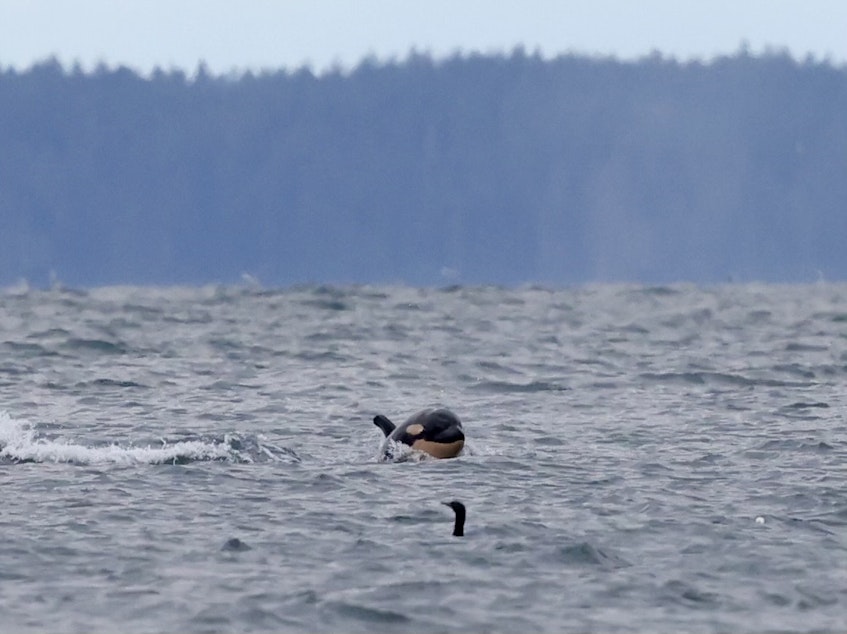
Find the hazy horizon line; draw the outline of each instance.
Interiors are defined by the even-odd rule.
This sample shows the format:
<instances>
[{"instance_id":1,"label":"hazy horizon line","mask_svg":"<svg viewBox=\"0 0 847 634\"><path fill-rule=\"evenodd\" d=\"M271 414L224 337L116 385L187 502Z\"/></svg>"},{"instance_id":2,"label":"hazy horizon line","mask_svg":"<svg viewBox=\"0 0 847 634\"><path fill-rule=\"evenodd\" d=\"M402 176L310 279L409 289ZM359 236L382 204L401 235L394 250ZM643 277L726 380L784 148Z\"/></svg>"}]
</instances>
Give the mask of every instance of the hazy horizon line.
<instances>
[{"instance_id":1,"label":"hazy horizon line","mask_svg":"<svg viewBox=\"0 0 847 634\"><path fill-rule=\"evenodd\" d=\"M800 55L793 53L787 45L766 45L755 51L746 40L742 40L734 51L707 55L678 56L655 49L643 54L629 56L610 53L574 50L560 51L554 54L545 53L537 45L533 50L524 45L485 50L455 48L445 54L413 46L404 54L379 55L371 52L363 55L352 65L337 60L318 69L309 61L293 64L245 66L234 65L228 70L212 69L205 59L198 59L192 70L178 64L145 66L129 62L101 60L85 62L77 58L70 60L58 53L48 53L24 67L5 63L0 56L0 73L26 74L40 67L58 64L65 74L80 74L89 75L126 69L147 80L159 74L182 74L191 79L202 77L239 79L250 75L297 74L305 71L317 77L353 74L362 67L373 66L380 68L399 66L424 57L436 65L475 58L508 59L520 55L548 62L571 58L627 65L633 65L656 60L677 65L709 66L723 60L747 56L755 59L788 58L798 64L828 66L836 70L847 70L847 60L837 61L828 54L821 56L811 52Z\"/></svg>"}]
</instances>

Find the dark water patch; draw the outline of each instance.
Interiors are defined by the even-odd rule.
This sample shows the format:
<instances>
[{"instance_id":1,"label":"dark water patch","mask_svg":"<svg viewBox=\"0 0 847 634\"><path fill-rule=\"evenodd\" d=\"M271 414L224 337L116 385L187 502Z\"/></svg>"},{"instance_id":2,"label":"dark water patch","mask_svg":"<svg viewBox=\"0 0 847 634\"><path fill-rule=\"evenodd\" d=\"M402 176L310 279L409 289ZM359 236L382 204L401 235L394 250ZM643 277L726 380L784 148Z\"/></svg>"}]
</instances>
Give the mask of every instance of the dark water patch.
<instances>
[{"instance_id":1,"label":"dark water patch","mask_svg":"<svg viewBox=\"0 0 847 634\"><path fill-rule=\"evenodd\" d=\"M132 313L146 319L157 319L166 314L164 309L159 307L139 304L131 303L127 303L122 306L122 310Z\"/></svg>"},{"instance_id":2,"label":"dark water patch","mask_svg":"<svg viewBox=\"0 0 847 634\"><path fill-rule=\"evenodd\" d=\"M619 389L623 383L610 381L597 381L595 382L588 382L583 386L591 389L610 390ZM573 407L588 409L596 409L596 404L577 403Z\"/></svg>"},{"instance_id":3,"label":"dark water patch","mask_svg":"<svg viewBox=\"0 0 847 634\"><path fill-rule=\"evenodd\" d=\"M800 451L823 452L828 452L834 450L833 446L823 441L816 442L812 441L804 441L792 439L772 439L761 444L756 448L762 451Z\"/></svg>"},{"instance_id":4,"label":"dark water patch","mask_svg":"<svg viewBox=\"0 0 847 634\"><path fill-rule=\"evenodd\" d=\"M484 361L477 361L476 366L484 370L513 375L519 375L522 373L513 367L496 362L482 360Z\"/></svg>"},{"instance_id":5,"label":"dark water patch","mask_svg":"<svg viewBox=\"0 0 847 634\"><path fill-rule=\"evenodd\" d=\"M234 537L229 539L225 542L221 548L222 551L229 552L243 552L248 551L253 549L250 546L237 537Z\"/></svg>"},{"instance_id":6,"label":"dark water patch","mask_svg":"<svg viewBox=\"0 0 847 634\"><path fill-rule=\"evenodd\" d=\"M189 313L170 313L166 314L162 317L162 321L166 323L184 325L206 325L211 323L215 320L211 313L204 311L193 311Z\"/></svg>"},{"instance_id":7,"label":"dark water patch","mask_svg":"<svg viewBox=\"0 0 847 634\"><path fill-rule=\"evenodd\" d=\"M796 601L795 605L798 610L805 611L815 610L824 607L835 605L839 602L839 594L843 593L843 588L838 588L830 589L823 591L817 588L813 588L798 584L795 588L797 593L800 597Z\"/></svg>"},{"instance_id":8,"label":"dark water patch","mask_svg":"<svg viewBox=\"0 0 847 634\"><path fill-rule=\"evenodd\" d=\"M796 517L790 516L788 517L775 517L771 518L775 523L779 523L795 531L800 530L807 532L829 536L835 536L841 533L835 531L832 526L816 517ZM808 496L800 502L809 502Z\"/></svg>"},{"instance_id":9,"label":"dark water patch","mask_svg":"<svg viewBox=\"0 0 847 634\"><path fill-rule=\"evenodd\" d=\"M555 554L558 561L570 566L597 566L606 569L611 569L629 566L629 562L620 557L610 554L588 542L582 542L557 548Z\"/></svg>"},{"instance_id":10,"label":"dark water patch","mask_svg":"<svg viewBox=\"0 0 847 634\"><path fill-rule=\"evenodd\" d=\"M317 309L337 312L350 310L351 306L346 302L339 299L319 298L321 299L310 299L302 300L301 303L303 306Z\"/></svg>"},{"instance_id":11,"label":"dark water patch","mask_svg":"<svg viewBox=\"0 0 847 634\"><path fill-rule=\"evenodd\" d=\"M551 335L545 335L538 337L537 341L541 344L547 344L558 347L562 345L562 340L555 335L549 334Z\"/></svg>"},{"instance_id":12,"label":"dark water patch","mask_svg":"<svg viewBox=\"0 0 847 634\"><path fill-rule=\"evenodd\" d=\"M111 319L108 326L102 328L103 334L112 335L117 332L134 329L137 330L144 327L143 321L123 317Z\"/></svg>"},{"instance_id":13,"label":"dark water patch","mask_svg":"<svg viewBox=\"0 0 847 634\"><path fill-rule=\"evenodd\" d=\"M2 567L0 570L0 581L2 581L14 583L28 579L28 573L22 571L18 571L12 568L6 567ZM3 552L4 556L8 556L9 552Z\"/></svg>"},{"instance_id":14,"label":"dark water patch","mask_svg":"<svg viewBox=\"0 0 847 634\"><path fill-rule=\"evenodd\" d=\"M239 610L237 621L245 623L248 631L263 632L273 632L294 631L294 626L303 627L296 620L284 615L279 614L271 600L271 596L259 594L255 599L251 596L247 597L240 602L245 605ZM217 629L218 632L232 630L232 628Z\"/></svg>"},{"instance_id":15,"label":"dark water patch","mask_svg":"<svg viewBox=\"0 0 847 634\"><path fill-rule=\"evenodd\" d=\"M16 377L25 376L31 374L32 370L25 366L10 364L0 365L0 374L6 375L10 377ZM4 385L15 385L15 383L4 383Z\"/></svg>"},{"instance_id":16,"label":"dark water patch","mask_svg":"<svg viewBox=\"0 0 847 634\"><path fill-rule=\"evenodd\" d=\"M532 439L534 444L542 446L560 447L568 444L566 441L556 436L548 435L542 436L537 436Z\"/></svg>"},{"instance_id":17,"label":"dark water patch","mask_svg":"<svg viewBox=\"0 0 847 634\"><path fill-rule=\"evenodd\" d=\"M350 362L354 359L348 355L329 350L306 350L295 353L292 357L299 360L311 362L322 362L337 363Z\"/></svg>"},{"instance_id":18,"label":"dark water patch","mask_svg":"<svg viewBox=\"0 0 847 634\"><path fill-rule=\"evenodd\" d=\"M714 311L708 307L699 309L684 313L675 318L671 318L665 325L675 328L683 329L687 323L692 323L700 328L713 319L714 315ZM695 332L683 336L682 340L689 342L698 340L699 333Z\"/></svg>"},{"instance_id":19,"label":"dark water patch","mask_svg":"<svg viewBox=\"0 0 847 634\"><path fill-rule=\"evenodd\" d=\"M282 603L285 605L295 606L299 605L312 606L318 604L320 599L318 593L312 589L301 589L286 595L282 599Z\"/></svg>"},{"instance_id":20,"label":"dark water patch","mask_svg":"<svg viewBox=\"0 0 847 634\"><path fill-rule=\"evenodd\" d=\"M192 630L205 634L228 631L232 626L232 619L234 610L230 607L226 608L222 607L219 603L215 603L202 608L194 613L191 617ZM225 608L228 613L224 614L221 613Z\"/></svg>"},{"instance_id":21,"label":"dark water patch","mask_svg":"<svg viewBox=\"0 0 847 634\"><path fill-rule=\"evenodd\" d=\"M725 455L718 453L706 453L688 463L695 466L699 465L710 466L726 462L727 459Z\"/></svg>"},{"instance_id":22,"label":"dark water patch","mask_svg":"<svg viewBox=\"0 0 847 634\"><path fill-rule=\"evenodd\" d=\"M752 323L757 324L761 324L770 321L772 316L772 311L763 309L758 309L756 310L752 310L747 313L747 319Z\"/></svg>"},{"instance_id":23,"label":"dark water patch","mask_svg":"<svg viewBox=\"0 0 847 634\"><path fill-rule=\"evenodd\" d=\"M571 388L559 384L542 381L533 381L526 383L515 383L504 381L490 381L489 380L472 382L471 388L475 390L496 393L524 393L557 392L567 391Z\"/></svg>"},{"instance_id":24,"label":"dark water patch","mask_svg":"<svg viewBox=\"0 0 847 634\"><path fill-rule=\"evenodd\" d=\"M785 350L791 352L825 352L829 350L829 347L824 345L807 344L792 342L785 345Z\"/></svg>"},{"instance_id":25,"label":"dark water patch","mask_svg":"<svg viewBox=\"0 0 847 634\"><path fill-rule=\"evenodd\" d=\"M236 382L219 379L210 384L199 386L201 390L212 392L219 392L223 394L228 393L235 393L245 391L252 391L260 389L265 386L258 384L251 384L240 382ZM240 396L231 400L230 402L243 402L244 398Z\"/></svg>"},{"instance_id":26,"label":"dark water patch","mask_svg":"<svg viewBox=\"0 0 847 634\"><path fill-rule=\"evenodd\" d=\"M674 384L682 384L742 387L806 387L808 383L786 381L768 378L750 378L737 374L695 371L696 372L640 373L640 378L651 381Z\"/></svg>"},{"instance_id":27,"label":"dark water patch","mask_svg":"<svg viewBox=\"0 0 847 634\"><path fill-rule=\"evenodd\" d=\"M215 410L211 411L204 411L198 415L198 419L204 421L215 423L219 423L231 420L232 418L231 414ZM243 402L243 399L238 399L231 402Z\"/></svg>"},{"instance_id":28,"label":"dark water patch","mask_svg":"<svg viewBox=\"0 0 847 634\"><path fill-rule=\"evenodd\" d=\"M384 325L384 334L391 340L398 341L406 341L413 333L413 331L407 327L401 324L393 322Z\"/></svg>"},{"instance_id":29,"label":"dark water patch","mask_svg":"<svg viewBox=\"0 0 847 634\"><path fill-rule=\"evenodd\" d=\"M673 469L666 465L660 462L644 462L637 465L638 472L647 476L665 476L670 473L673 473Z\"/></svg>"},{"instance_id":30,"label":"dark water patch","mask_svg":"<svg viewBox=\"0 0 847 634\"><path fill-rule=\"evenodd\" d=\"M679 580L672 580L662 585L661 595L663 599L671 602L683 604L689 607L700 609L712 609L720 604L720 596L714 592L701 590L687 582Z\"/></svg>"},{"instance_id":31,"label":"dark water patch","mask_svg":"<svg viewBox=\"0 0 847 634\"><path fill-rule=\"evenodd\" d=\"M526 300L519 296L511 295L506 295L504 299L501 300L503 305L518 307L526 306Z\"/></svg>"},{"instance_id":32,"label":"dark water patch","mask_svg":"<svg viewBox=\"0 0 847 634\"><path fill-rule=\"evenodd\" d=\"M308 296L299 300L299 304L302 306L316 309L320 311L327 311L336 312L350 310L351 306L348 301L349 295L345 289L327 286L312 287L308 292Z\"/></svg>"},{"instance_id":33,"label":"dark water patch","mask_svg":"<svg viewBox=\"0 0 847 634\"><path fill-rule=\"evenodd\" d=\"M791 364L778 364L773 367L774 371L789 374L807 379L814 379L816 375L814 371L795 363Z\"/></svg>"},{"instance_id":34,"label":"dark water patch","mask_svg":"<svg viewBox=\"0 0 847 634\"><path fill-rule=\"evenodd\" d=\"M368 286L357 289L356 296L363 299L376 301L380 303L391 298L391 293L381 290L376 287L366 287Z\"/></svg>"},{"instance_id":35,"label":"dark water patch","mask_svg":"<svg viewBox=\"0 0 847 634\"><path fill-rule=\"evenodd\" d=\"M413 622L410 618L401 612L379 608L343 601L328 601L323 604L324 608L331 611L345 620L349 620L365 623L372 627L404 625Z\"/></svg>"},{"instance_id":36,"label":"dark water patch","mask_svg":"<svg viewBox=\"0 0 847 634\"><path fill-rule=\"evenodd\" d=\"M523 429L523 427L512 422L499 422L494 425L494 429L497 431L512 432L521 432Z\"/></svg>"},{"instance_id":37,"label":"dark water patch","mask_svg":"<svg viewBox=\"0 0 847 634\"><path fill-rule=\"evenodd\" d=\"M382 549L385 545L383 541L380 541L366 537L358 536L355 540L350 543L347 549L351 551L358 551L371 552Z\"/></svg>"},{"instance_id":38,"label":"dark water patch","mask_svg":"<svg viewBox=\"0 0 847 634\"><path fill-rule=\"evenodd\" d=\"M736 412L748 412L754 409L754 408L748 405L738 402L728 401L730 402L722 403L726 410Z\"/></svg>"},{"instance_id":39,"label":"dark water patch","mask_svg":"<svg viewBox=\"0 0 847 634\"><path fill-rule=\"evenodd\" d=\"M51 328L46 330L33 332L27 335L27 339L43 339L62 338L66 338L70 336L71 332L63 328Z\"/></svg>"},{"instance_id":40,"label":"dark water patch","mask_svg":"<svg viewBox=\"0 0 847 634\"><path fill-rule=\"evenodd\" d=\"M232 339L220 337L214 337L207 340L208 345L216 351L225 353L229 359L242 359L250 354L250 348L243 343Z\"/></svg>"},{"instance_id":41,"label":"dark water patch","mask_svg":"<svg viewBox=\"0 0 847 634\"><path fill-rule=\"evenodd\" d=\"M149 386L129 380L122 380L107 378L99 378L94 380L77 383L75 387L82 388L94 387L99 388L138 388L149 389Z\"/></svg>"},{"instance_id":42,"label":"dark water patch","mask_svg":"<svg viewBox=\"0 0 847 634\"><path fill-rule=\"evenodd\" d=\"M307 334L303 339L311 343L319 343L345 341L346 340L353 341L363 338L361 326L345 324L338 324L330 328L321 330Z\"/></svg>"},{"instance_id":43,"label":"dark water patch","mask_svg":"<svg viewBox=\"0 0 847 634\"><path fill-rule=\"evenodd\" d=\"M50 350L39 344L29 343L24 343L12 341L6 341L2 343L2 348L11 353L24 356L29 358L46 357L58 356L57 352Z\"/></svg>"},{"instance_id":44,"label":"dark water patch","mask_svg":"<svg viewBox=\"0 0 847 634\"><path fill-rule=\"evenodd\" d=\"M319 284L317 285L300 285L296 287L313 296L320 297L326 297L342 299L350 295L355 292L356 287L327 284Z\"/></svg>"},{"instance_id":45,"label":"dark water patch","mask_svg":"<svg viewBox=\"0 0 847 634\"><path fill-rule=\"evenodd\" d=\"M847 506L842 502L839 508L816 514L810 517L809 520L818 522L824 525L834 527L843 527L847 526ZM841 494L839 491L839 497Z\"/></svg>"},{"instance_id":46,"label":"dark water patch","mask_svg":"<svg viewBox=\"0 0 847 634\"><path fill-rule=\"evenodd\" d=\"M822 364L820 365L814 365L814 371L819 375L832 377L847 374L847 365Z\"/></svg>"},{"instance_id":47,"label":"dark water patch","mask_svg":"<svg viewBox=\"0 0 847 634\"><path fill-rule=\"evenodd\" d=\"M827 409L830 407L828 403L822 402L808 402L798 401L785 406L781 409L794 410L817 409Z\"/></svg>"},{"instance_id":48,"label":"dark water patch","mask_svg":"<svg viewBox=\"0 0 847 634\"><path fill-rule=\"evenodd\" d=\"M742 387L746 387L756 385L757 381L740 375L715 372L707 372L698 371L694 372L642 373L640 378L668 383L675 383L705 385L709 384L718 385L726 385Z\"/></svg>"},{"instance_id":49,"label":"dark water patch","mask_svg":"<svg viewBox=\"0 0 847 634\"><path fill-rule=\"evenodd\" d=\"M303 482L303 486L304 490L327 492L331 492L343 487L346 484L343 478L328 473L322 472L312 477L310 480Z\"/></svg>"},{"instance_id":50,"label":"dark water patch","mask_svg":"<svg viewBox=\"0 0 847 634\"><path fill-rule=\"evenodd\" d=\"M650 329L638 323L630 323L620 328L620 332L629 334L646 335L650 334ZM618 343L626 343L627 338L614 337L609 339Z\"/></svg>"},{"instance_id":51,"label":"dark water patch","mask_svg":"<svg viewBox=\"0 0 847 634\"><path fill-rule=\"evenodd\" d=\"M791 598L783 594L772 592L759 591L759 596L763 598L767 602L778 607L785 607L791 604Z\"/></svg>"},{"instance_id":52,"label":"dark water patch","mask_svg":"<svg viewBox=\"0 0 847 634\"><path fill-rule=\"evenodd\" d=\"M571 363L574 365L588 366L590 367L594 366L602 368L606 370L617 370L616 364L601 356L596 356L594 357L583 357L574 359Z\"/></svg>"},{"instance_id":53,"label":"dark water patch","mask_svg":"<svg viewBox=\"0 0 847 634\"><path fill-rule=\"evenodd\" d=\"M72 338L62 344L62 348L69 352L82 353L90 352L99 354L118 355L122 355L128 353L128 349L124 344L98 339Z\"/></svg>"},{"instance_id":54,"label":"dark water patch","mask_svg":"<svg viewBox=\"0 0 847 634\"><path fill-rule=\"evenodd\" d=\"M589 478L581 481L577 479L571 479L570 481L577 483L584 484L590 487L608 487L622 483L625 481L625 477L621 475L608 475L606 476Z\"/></svg>"},{"instance_id":55,"label":"dark water patch","mask_svg":"<svg viewBox=\"0 0 847 634\"><path fill-rule=\"evenodd\" d=\"M683 291L672 286L662 285L658 285L656 286L646 286L641 288L631 289L626 289L625 294L634 297L661 298L678 296Z\"/></svg>"},{"instance_id":56,"label":"dark water patch","mask_svg":"<svg viewBox=\"0 0 847 634\"><path fill-rule=\"evenodd\" d=\"M96 302L90 302L88 298L82 295L74 297L72 296L67 296L60 299L55 303L64 310L68 312L78 311L95 303ZM103 306L98 307L102 310Z\"/></svg>"},{"instance_id":57,"label":"dark water patch","mask_svg":"<svg viewBox=\"0 0 847 634\"><path fill-rule=\"evenodd\" d=\"M404 526L411 526L425 524L434 524L443 526L443 528L436 528L432 529L437 534L449 535L452 526L454 521L454 515L452 510L442 505L434 499L430 501L423 501L418 505L422 507L417 512L405 513L396 513L390 516L388 521L392 524ZM443 497L447 497L446 492Z\"/></svg>"}]
</instances>

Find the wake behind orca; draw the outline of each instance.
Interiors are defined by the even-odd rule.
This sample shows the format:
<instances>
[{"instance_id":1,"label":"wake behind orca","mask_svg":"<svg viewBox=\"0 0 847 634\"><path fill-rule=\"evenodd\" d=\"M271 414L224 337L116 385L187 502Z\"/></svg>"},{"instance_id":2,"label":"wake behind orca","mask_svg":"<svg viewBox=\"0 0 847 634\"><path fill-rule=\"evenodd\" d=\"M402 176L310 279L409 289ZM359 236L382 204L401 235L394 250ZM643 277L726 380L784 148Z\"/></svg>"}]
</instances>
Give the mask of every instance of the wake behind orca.
<instances>
[{"instance_id":1,"label":"wake behind orca","mask_svg":"<svg viewBox=\"0 0 847 634\"><path fill-rule=\"evenodd\" d=\"M10 417L6 412L0 410L0 465L35 463L60 463L93 465L114 464L185 464L196 462L217 461L238 463L271 462L300 462L301 458L293 449L268 443L262 436L254 434L241 434L233 432L210 436L204 435L182 434L176 439L159 438L157 442L150 441L144 444L126 443L122 445L114 441L102 440L91 442L77 442L40 431L40 425Z\"/></svg>"},{"instance_id":2,"label":"wake behind orca","mask_svg":"<svg viewBox=\"0 0 847 634\"><path fill-rule=\"evenodd\" d=\"M377 415L373 420L374 424L382 430L386 437L379 454L385 459L395 459L395 443L401 443L436 458L455 458L461 451L464 445L464 435L461 421L452 411L442 408L429 408L416 413L398 427L384 415Z\"/></svg>"}]
</instances>

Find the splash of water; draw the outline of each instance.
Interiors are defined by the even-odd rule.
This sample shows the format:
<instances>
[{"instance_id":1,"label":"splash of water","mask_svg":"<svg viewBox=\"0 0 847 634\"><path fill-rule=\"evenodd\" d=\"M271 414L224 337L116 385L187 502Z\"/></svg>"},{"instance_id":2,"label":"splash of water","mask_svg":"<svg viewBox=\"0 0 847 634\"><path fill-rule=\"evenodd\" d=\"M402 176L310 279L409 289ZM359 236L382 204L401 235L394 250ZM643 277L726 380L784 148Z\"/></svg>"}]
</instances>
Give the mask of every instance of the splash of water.
<instances>
[{"instance_id":1,"label":"splash of water","mask_svg":"<svg viewBox=\"0 0 847 634\"><path fill-rule=\"evenodd\" d=\"M299 462L299 458L292 450L263 444L260 440L252 437L243 438L236 434L226 434L223 439L205 439L187 440L170 443L164 439L160 446L123 446L116 443L99 446L90 446L62 440L40 437L34 425L30 421L13 419L7 412L0 411L0 461L15 463L25 462L52 463L135 465L140 464L181 464L197 461L211 461L254 462L258 460L289 461Z\"/></svg>"}]
</instances>

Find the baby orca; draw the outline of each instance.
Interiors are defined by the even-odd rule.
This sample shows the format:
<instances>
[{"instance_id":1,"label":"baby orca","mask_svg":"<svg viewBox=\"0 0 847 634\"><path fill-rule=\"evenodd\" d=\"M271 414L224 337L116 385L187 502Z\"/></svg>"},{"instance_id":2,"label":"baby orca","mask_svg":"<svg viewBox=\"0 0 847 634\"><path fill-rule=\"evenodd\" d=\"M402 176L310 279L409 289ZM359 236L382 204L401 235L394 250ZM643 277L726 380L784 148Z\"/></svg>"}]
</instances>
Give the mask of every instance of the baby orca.
<instances>
[{"instance_id":1,"label":"baby orca","mask_svg":"<svg viewBox=\"0 0 847 634\"><path fill-rule=\"evenodd\" d=\"M455 500L450 502L443 502L441 503L452 508L455 513L455 520L453 534L455 536L463 536L463 531L466 515L466 507L460 502Z\"/></svg>"},{"instance_id":2,"label":"baby orca","mask_svg":"<svg viewBox=\"0 0 847 634\"><path fill-rule=\"evenodd\" d=\"M384 415L378 415L373 419L374 424L382 430L386 437L381 452L384 457L393 458L391 441L402 443L436 458L452 458L458 455L464 444L464 435L461 421L455 414L445 408L436 409L430 408L414 414L398 427Z\"/></svg>"}]
</instances>

